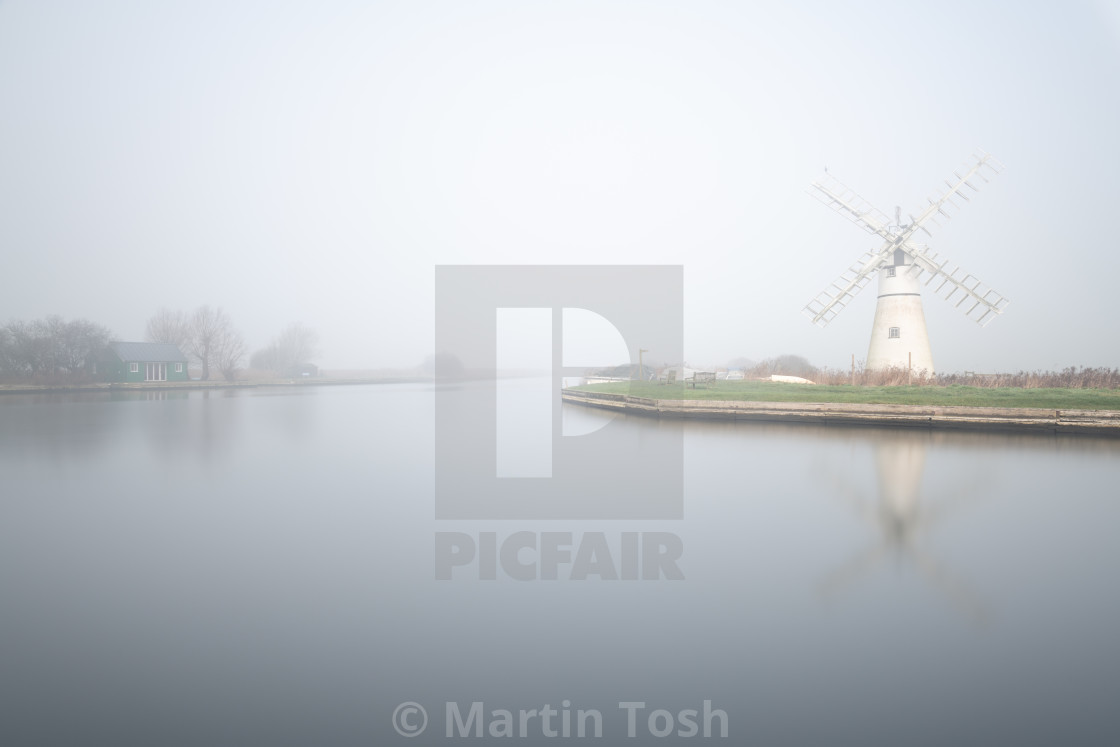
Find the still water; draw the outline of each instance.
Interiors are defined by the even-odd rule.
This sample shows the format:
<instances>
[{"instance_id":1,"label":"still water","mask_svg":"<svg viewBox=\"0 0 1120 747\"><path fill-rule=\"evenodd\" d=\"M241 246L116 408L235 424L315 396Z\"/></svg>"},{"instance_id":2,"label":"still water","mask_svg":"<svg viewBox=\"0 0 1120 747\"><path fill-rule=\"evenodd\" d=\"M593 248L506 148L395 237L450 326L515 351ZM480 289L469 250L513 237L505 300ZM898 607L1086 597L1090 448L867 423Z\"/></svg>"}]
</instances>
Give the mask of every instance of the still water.
<instances>
[{"instance_id":1,"label":"still water","mask_svg":"<svg viewBox=\"0 0 1120 747\"><path fill-rule=\"evenodd\" d=\"M575 740L577 709L601 714L601 744L625 739L634 713L635 743L689 741L758 745L1120 745L1120 490L1120 439L684 422L684 520L675 521L436 521L433 509L433 388L420 384L294 389L0 397L0 744L218 745L411 744L446 741L448 701L466 718L477 700L485 742L496 711L536 710L518 743L550 742L539 712L549 703L556 732L568 711ZM682 581L516 580L500 573L490 582L465 565L448 581L435 580L435 540L440 531L501 540L517 532L589 534L670 533L680 539ZM394 727L393 713L406 700L423 705L430 719L422 739L405 740ZM592 430L607 416L564 406L565 428ZM657 433L654 421L618 415L606 428ZM703 738L705 700L710 713L711 739ZM686 739L690 708L700 734Z\"/></svg>"}]
</instances>

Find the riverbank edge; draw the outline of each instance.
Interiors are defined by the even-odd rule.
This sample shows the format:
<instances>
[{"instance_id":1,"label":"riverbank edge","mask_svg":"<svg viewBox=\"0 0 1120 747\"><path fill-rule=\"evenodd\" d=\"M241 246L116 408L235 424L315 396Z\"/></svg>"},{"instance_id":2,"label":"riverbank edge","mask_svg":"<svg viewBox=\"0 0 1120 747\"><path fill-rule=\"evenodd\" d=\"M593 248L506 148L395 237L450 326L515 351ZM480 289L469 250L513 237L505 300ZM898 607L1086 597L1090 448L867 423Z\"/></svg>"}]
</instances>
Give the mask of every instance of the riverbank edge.
<instances>
[{"instance_id":1,"label":"riverbank edge","mask_svg":"<svg viewBox=\"0 0 1120 747\"><path fill-rule=\"evenodd\" d=\"M237 381L125 382L61 385L0 385L0 395L9 394L93 393L101 392L191 390L234 389L246 389L270 387L291 387L365 385L412 383L431 383L433 379L418 377L390 377L373 379L332 379L326 378Z\"/></svg>"},{"instance_id":2,"label":"riverbank edge","mask_svg":"<svg viewBox=\"0 0 1120 747\"><path fill-rule=\"evenodd\" d=\"M847 403L802 403L714 400L662 400L607 393L563 390L563 402L654 417L806 423L822 425L856 425L1085 434L1120 437L1120 410L1061 410L1034 408L1009 408Z\"/></svg>"}]
</instances>

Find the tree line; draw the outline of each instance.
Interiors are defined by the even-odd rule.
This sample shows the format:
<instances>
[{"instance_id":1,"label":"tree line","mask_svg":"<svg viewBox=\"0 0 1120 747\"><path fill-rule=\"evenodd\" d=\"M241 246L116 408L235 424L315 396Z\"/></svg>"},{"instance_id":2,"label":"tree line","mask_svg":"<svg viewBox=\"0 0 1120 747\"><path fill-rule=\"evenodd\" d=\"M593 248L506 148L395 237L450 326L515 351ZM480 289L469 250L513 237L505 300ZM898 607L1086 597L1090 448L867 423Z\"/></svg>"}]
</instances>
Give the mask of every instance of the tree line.
<instances>
[{"instance_id":1,"label":"tree line","mask_svg":"<svg viewBox=\"0 0 1120 747\"><path fill-rule=\"evenodd\" d=\"M107 327L84 319L67 321L58 315L30 321L12 320L0 326L0 381L50 384L83 382L92 379L93 364L103 358L109 342L115 338ZM249 351L243 336L223 309L202 305L190 313L162 308L148 319L145 330L145 341L173 344L201 369L201 380L209 380L215 371L228 381L236 380ZM288 326L266 346L253 354L250 362L253 368L283 374L296 366L309 363L318 353L318 334L313 330L295 322Z\"/></svg>"},{"instance_id":2,"label":"tree line","mask_svg":"<svg viewBox=\"0 0 1120 747\"><path fill-rule=\"evenodd\" d=\"M0 327L0 379L47 383L79 379L85 376L90 362L97 359L110 340L111 334L106 327L83 319L67 321L56 314L45 318L30 321L12 320Z\"/></svg>"},{"instance_id":3,"label":"tree line","mask_svg":"<svg viewBox=\"0 0 1120 747\"><path fill-rule=\"evenodd\" d=\"M248 348L241 334L234 327L228 314L220 308L214 309L205 305L198 307L192 314L160 308L148 321L146 328L146 341L172 343L201 366L201 380L209 380L212 369L216 370L228 381L235 379L248 352ZM252 355L250 365L256 369L282 374L294 366L309 363L318 353L318 336L316 331L294 322L287 327L265 347Z\"/></svg>"}]
</instances>

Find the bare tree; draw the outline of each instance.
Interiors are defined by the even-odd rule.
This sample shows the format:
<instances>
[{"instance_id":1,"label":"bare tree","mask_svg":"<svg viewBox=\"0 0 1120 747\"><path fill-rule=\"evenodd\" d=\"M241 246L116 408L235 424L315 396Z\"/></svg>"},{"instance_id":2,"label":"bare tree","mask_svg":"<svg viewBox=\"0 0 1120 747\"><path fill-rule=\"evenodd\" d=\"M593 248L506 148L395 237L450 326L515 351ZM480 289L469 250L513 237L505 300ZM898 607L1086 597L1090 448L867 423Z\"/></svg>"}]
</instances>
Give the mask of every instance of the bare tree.
<instances>
[{"instance_id":1,"label":"bare tree","mask_svg":"<svg viewBox=\"0 0 1120 747\"><path fill-rule=\"evenodd\" d=\"M59 320L60 324L56 340L55 365L68 373L75 374L82 371L108 346L110 332L103 326L83 319L79 319L63 323Z\"/></svg>"},{"instance_id":2,"label":"bare tree","mask_svg":"<svg viewBox=\"0 0 1120 747\"><path fill-rule=\"evenodd\" d=\"M224 339L233 328L228 316L221 308L213 309L206 304L196 309L190 320L190 338L188 343L189 351L200 363L202 368L202 380L209 380L211 364L216 363L216 357Z\"/></svg>"},{"instance_id":3,"label":"bare tree","mask_svg":"<svg viewBox=\"0 0 1120 747\"><path fill-rule=\"evenodd\" d=\"M319 336L316 331L299 323L291 323L266 347L257 351L252 356L251 365L255 368L282 373L293 367L308 363L318 355Z\"/></svg>"},{"instance_id":4,"label":"bare tree","mask_svg":"<svg viewBox=\"0 0 1120 747\"><path fill-rule=\"evenodd\" d=\"M202 370L201 380L209 380L211 368L217 368L228 380L234 378L246 351L246 345L241 335L234 329L231 319L223 309L202 305L191 314L161 308L147 321L146 334L148 341L172 343L199 364Z\"/></svg>"},{"instance_id":5,"label":"bare tree","mask_svg":"<svg viewBox=\"0 0 1120 747\"><path fill-rule=\"evenodd\" d=\"M50 372L50 342L45 323L41 320L26 322L19 320L12 320L7 324L8 339L7 368L5 373L16 378L32 377Z\"/></svg>"},{"instance_id":6,"label":"bare tree","mask_svg":"<svg viewBox=\"0 0 1120 747\"><path fill-rule=\"evenodd\" d=\"M229 326L223 331L216 343L214 350L214 363L223 376L228 381L234 381L240 368L241 363L249 348L240 333Z\"/></svg>"},{"instance_id":7,"label":"bare tree","mask_svg":"<svg viewBox=\"0 0 1120 747\"><path fill-rule=\"evenodd\" d=\"M6 376L14 366L14 354L12 336L6 325L0 328L0 377Z\"/></svg>"},{"instance_id":8,"label":"bare tree","mask_svg":"<svg viewBox=\"0 0 1120 747\"><path fill-rule=\"evenodd\" d=\"M188 351L191 335L191 322L187 315L180 311L174 311L161 307L147 322L146 331L146 340L150 342L157 342L175 344L183 353Z\"/></svg>"},{"instance_id":9,"label":"bare tree","mask_svg":"<svg viewBox=\"0 0 1120 747\"><path fill-rule=\"evenodd\" d=\"M319 337L316 331L299 323L292 323L282 331L277 340L277 346L294 365L308 363L319 354Z\"/></svg>"}]
</instances>

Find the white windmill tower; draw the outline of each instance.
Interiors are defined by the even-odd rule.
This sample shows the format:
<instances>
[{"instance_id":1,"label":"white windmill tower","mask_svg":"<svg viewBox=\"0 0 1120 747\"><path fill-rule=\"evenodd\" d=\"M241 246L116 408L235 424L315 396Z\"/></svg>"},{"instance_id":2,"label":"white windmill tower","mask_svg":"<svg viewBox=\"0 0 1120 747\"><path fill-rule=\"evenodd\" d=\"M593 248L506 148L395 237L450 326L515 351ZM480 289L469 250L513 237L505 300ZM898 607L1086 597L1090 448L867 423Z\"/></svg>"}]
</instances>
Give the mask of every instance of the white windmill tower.
<instances>
[{"instance_id":1,"label":"white windmill tower","mask_svg":"<svg viewBox=\"0 0 1120 747\"><path fill-rule=\"evenodd\" d=\"M917 218L909 214L910 223L902 226L899 208L894 222L828 173L810 186L810 194L840 214L884 241L879 248L866 253L837 279L804 307L803 311L817 326L826 326L853 297L867 285L873 275L878 274L879 292L866 366L870 370L909 366L932 373L934 369L920 296L919 277L928 272L927 286L939 279L935 294L947 288L946 301L959 296L955 306L983 327L1010 304L1007 299L958 267L949 272L930 247L910 241L919 229L932 236L930 229L951 217L948 208L959 208L956 198L969 201L964 189L978 190L974 183L978 178L984 182L1004 169L1001 163L982 151L977 151L961 169L954 173L955 181L945 181L948 189L939 199L928 198L929 204Z\"/></svg>"}]
</instances>

